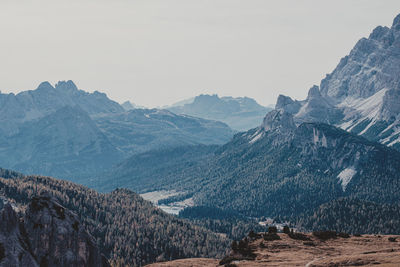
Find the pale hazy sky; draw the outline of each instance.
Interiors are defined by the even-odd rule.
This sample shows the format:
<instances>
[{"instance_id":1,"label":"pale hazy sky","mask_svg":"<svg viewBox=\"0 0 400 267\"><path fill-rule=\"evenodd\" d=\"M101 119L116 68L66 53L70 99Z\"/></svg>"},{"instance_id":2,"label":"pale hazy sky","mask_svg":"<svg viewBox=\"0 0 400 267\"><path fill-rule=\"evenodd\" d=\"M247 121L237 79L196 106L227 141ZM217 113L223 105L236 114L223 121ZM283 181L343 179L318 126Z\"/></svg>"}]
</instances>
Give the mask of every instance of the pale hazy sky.
<instances>
[{"instance_id":1,"label":"pale hazy sky","mask_svg":"<svg viewBox=\"0 0 400 267\"><path fill-rule=\"evenodd\" d=\"M35 88L42 81L74 80L80 89L104 91L111 98L118 101L130 100L137 104L151 107L168 104L203 93L216 93L224 95L253 97L262 104L274 104L279 92L302 100L312 84L318 84L325 74L331 72L341 58L347 54L359 38L368 36L376 25L391 26L393 18L400 12L400 0L290 0L136 0L0 0L0 91L5 92L16 92Z\"/></svg>"}]
</instances>

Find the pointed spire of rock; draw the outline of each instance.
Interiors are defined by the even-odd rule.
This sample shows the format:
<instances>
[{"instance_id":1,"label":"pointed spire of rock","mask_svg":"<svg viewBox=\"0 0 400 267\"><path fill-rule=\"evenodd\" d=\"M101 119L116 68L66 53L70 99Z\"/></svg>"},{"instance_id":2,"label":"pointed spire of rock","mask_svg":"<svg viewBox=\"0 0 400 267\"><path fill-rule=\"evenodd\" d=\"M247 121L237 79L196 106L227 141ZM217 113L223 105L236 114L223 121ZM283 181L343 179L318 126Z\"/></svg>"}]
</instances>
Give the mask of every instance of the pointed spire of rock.
<instances>
[{"instance_id":1,"label":"pointed spire of rock","mask_svg":"<svg viewBox=\"0 0 400 267\"><path fill-rule=\"evenodd\" d=\"M321 94L318 86L315 85L309 89L308 95L307 99L316 98L322 97L321 96Z\"/></svg>"},{"instance_id":2,"label":"pointed spire of rock","mask_svg":"<svg viewBox=\"0 0 400 267\"><path fill-rule=\"evenodd\" d=\"M279 110L281 109L287 112L292 114L296 114L299 110L301 106L299 102L295 100L294 100L288 96L283 95L279 95L275 106L275 109Z\"/></svg>"},{"instance_id":3,"label":"pointed spire of rock","mask_svg":"<svg viewBox=\"0 0 400 267\"><path fill-rule=\"evenodd\" d=\"M400 14L399 14L394 18L393 22L392 27L398 29L396 28L400 27Z\"/></svg>"}]
</instances>

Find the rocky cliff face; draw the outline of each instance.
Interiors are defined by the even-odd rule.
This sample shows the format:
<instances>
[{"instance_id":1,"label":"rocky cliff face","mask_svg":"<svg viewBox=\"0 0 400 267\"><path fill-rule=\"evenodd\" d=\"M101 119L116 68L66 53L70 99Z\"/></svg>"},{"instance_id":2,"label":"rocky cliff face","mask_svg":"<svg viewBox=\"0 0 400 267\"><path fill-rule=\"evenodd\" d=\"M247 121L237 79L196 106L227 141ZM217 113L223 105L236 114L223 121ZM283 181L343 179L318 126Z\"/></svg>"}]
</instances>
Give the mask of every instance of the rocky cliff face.
<instances>
[{"instance_id":1,"label":"rocky cliff face","mask_svg":"<svg viewBox=\"0 0 400 267\"><path fill-rule=\"evenodd\" d=\"M371 140L380 142L389 146L400 147L400 49L400 15L395 18L391 28L378 26L367 38L361 39L347 56L343 58L333 72L327 75L321 82L320 86L315 86L311 88L307 99L303 101L294 101L288 97L279 96L276 107L293 114L297 123L306 122L322 122L338 126L348 131L364 136Z\"/></svg>"},{"instance_id":2,"label":"rocky cliff face","mask_svg":"<svg viewBox=\"0 0 400 267\"><path fill-rule=\"evenodd\" d=\"M6 204L0 212L0 266L4 267L11 266L30 266L34 267L39 266L34 257L31 251L28 240L27 241L24 235L24 232L21 233L20 224L19 219L10 204Z\"/></svg>"},{"instance_id":3,"label":"rocky cliff face","mask_svg":"<svg viewBox=\"0 0 400 267\"><path fill-rule=\"evenodd\" d=\"M59 204L55 200L45 196L33 198L21 222L10 205L6 204L0 215L1 219L0 224L0 266L85 266L102 267L109 266L108 261L101 254L93 238L84 229L76 215Z\"/></svg>"}]
</instances>

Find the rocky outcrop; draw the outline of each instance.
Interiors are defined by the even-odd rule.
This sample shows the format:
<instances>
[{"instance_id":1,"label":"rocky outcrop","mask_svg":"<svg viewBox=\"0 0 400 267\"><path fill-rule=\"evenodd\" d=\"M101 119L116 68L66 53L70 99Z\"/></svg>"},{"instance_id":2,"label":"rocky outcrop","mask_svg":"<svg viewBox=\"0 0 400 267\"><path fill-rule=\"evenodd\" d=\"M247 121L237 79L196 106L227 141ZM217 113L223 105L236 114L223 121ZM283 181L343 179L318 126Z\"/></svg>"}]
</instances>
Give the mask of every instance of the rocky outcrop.
<instances>
[{"instance_id":1,"label":"rocky outcrop","mask_svg":"<svg viewBox=\"0 0 400 267\"><path fill-rule=\"evenodd\" d=\"M282 109L292 114L296 114L299 110L301 107L301 102L292 100L289 96L279 95L275 106L275 109Z\"/></svg>"},{"instance_id":2,"label":"rocky outcrop","mask_svg":"<svg viewBox=\"0 0 400 267\"><path fill-rule=\"evenodd\" d=\"M109 265L107 260L100 252L92 236L88 234L84 228L80 223L79 218L73 213L59 204L48 196L43 196L39 197L34 197L28 207L26 213L21 222L12 208L8 203L1 212L0 229L0 266L80 266L104 267Z\"/></svg>"},{"instance_id":3,"label":"rocky outcrop","mask_svg":"<svg viewBox=\"0 0 400 267\"><path fill-rule=\"evenodd\" d=\"M30 249L29 243L26 239L23 231L20 227L19 219L10 204L6 204L0 213L0 267L17 266L30 266L34 267L39 266L36 261Z\"/></svg>"},{"instance_id":4,"label":"rocky outcrop","mask_svg":"<svg viewBox=\"0 0 400 267\"><path fill-rule=\"evenodd\" d=\"M280 133L293 131L296 127L295 122L294 124L293 116L289 113L286 112L282 110L273 110L266 115L263 121L262 128L266 131L273 131L271 130L282 132Z\"/></svg>"}]
</instances>

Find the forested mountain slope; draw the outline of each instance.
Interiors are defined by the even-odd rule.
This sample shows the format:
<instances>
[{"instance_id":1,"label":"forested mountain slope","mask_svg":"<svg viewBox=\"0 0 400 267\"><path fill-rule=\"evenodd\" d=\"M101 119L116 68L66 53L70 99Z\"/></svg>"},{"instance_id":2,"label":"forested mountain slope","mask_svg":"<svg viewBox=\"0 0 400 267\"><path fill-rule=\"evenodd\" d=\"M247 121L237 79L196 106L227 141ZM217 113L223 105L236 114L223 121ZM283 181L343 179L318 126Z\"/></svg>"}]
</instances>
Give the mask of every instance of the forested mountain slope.
<instances>
[{"instance_id":1,"label":"forested mountain slope","mask_svg":"<svg viewBox=\"0 0 400 267\"><path fill-rule=\"evenodd\" d=\"M319 123L304 123L296 127L292 115L281 110L268 113L261 127L236 135L231 141L203 159L176 169L160 170L160 175L168 184L161 184L163 189L172 189L188 193L193 197L195 205L208 206L235 211L248 216L297 216L308 210L312 210L323 204L342 197L353 197L379 203L397 203L400 198L400 153L395 150L332 126ZM160 183L156 181L152 189L160 189ZM124 179L128 179L130 173L124 173ZM114 175L115 180L122 179L118 175Z\"/></svg>"},{"instance_id":2,"label":"forested mountain slope","mask_svg":"<svg viewBox=\"0 0 400 267\"><path fill-rule=\"evenodd\" d=\"M188 146L182 146L174 148L169 148L153 150L141 153L133 156L112 168L111 170L89 179L84 183L100 191L111 191L116 188L128 188L138 193L161 189L170 184L176 182L176 180L185 175L187 169L195 168L200 170L200 166L208 160L214 153L218 147L217 145L190 145Z\"/></svg>"},{"instance_id":3,"label":"forested mountain slope","mask_svg":"<svg viewBox=\"0 0 400 267\"><path fill-rule=\"evenodd\" d=\"M196 226L185 220L174 217L163 212L131 191L123 189L116 190L108 194L100 194L95 191L73 183L48 177L26 176L5 170L1 170L0 186L2 195L13 204L23 210L33 197L43 192L47 192L50 196L55 197L60 204L77 214L85 229L94 236L101 251L114 264L138 266L155 261L189 257L210 257L221 256L229 246L229 240L203 228Z\"/></svg>"}]
</instances>

